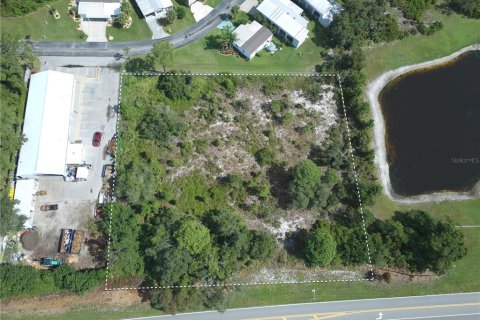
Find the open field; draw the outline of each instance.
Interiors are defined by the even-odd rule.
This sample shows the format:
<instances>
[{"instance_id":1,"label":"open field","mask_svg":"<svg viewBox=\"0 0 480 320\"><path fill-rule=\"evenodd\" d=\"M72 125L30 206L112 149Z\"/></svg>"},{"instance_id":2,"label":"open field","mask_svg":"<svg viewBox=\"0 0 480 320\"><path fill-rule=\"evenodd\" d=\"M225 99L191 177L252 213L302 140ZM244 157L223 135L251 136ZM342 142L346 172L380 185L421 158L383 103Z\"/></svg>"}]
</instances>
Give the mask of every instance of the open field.
<instances>
[{"instance_id":1,"label":"open field","mask_svg":"<svg viewBox=\"0 0 480 320\"><path fill-rule=\"evenodd\" d=\"M320 53L323 50L321 46L325 43L325 30L314 23L310 21L309 28L311 37L297 49L286 46L272 55L265 52L263 56L255 57L249 62L240 56L235 55L229 56L223 56L214 48L207 48L207 43L209 36L221 33L218 29L214 31L207 36L196 41L185 47L175 50L175 64L174 68L185 70L208 72L230 71L231 72L276 72L313 71L316 64L320 64L322 60ZM191 59L194 55L195 59Z\"/></svg>"},{"instance_id":2,"label":"open field","mask_svg":"<svg viewBox=\"0 0 480 320\"><path fill-rule=\"evenodd\" d=\"M76 25L72 18L69 17L67 12L68 0L62 0L51 3L50 6L58 11L61 17L57 20L48 12L49 10L46 6L33 13L20 17L2 17L2 32L19 35L22 38L28 35L35 41L83 41L81 38L83 32L77 30ZM44 34L47 37L43 38Z\"/></svg>"},{"instance_id":3,"label":"open field","mask_svg":"<svg viewBox=\"0 0 480 320\"><path fill-rule=\"evenodd\" d=\"M480 20L476 19L468 19L456 14L446 16L436 10L431 14L438 20L444 24L444 28L432 35L428 36L424 36L419 34L393 43L374 45L365 50L365 54L367 58L365 70L369 81L383 72L403 66L430 60L448 55L462 48L475 43L480 43Z\"/></svg>"}]
</instances>

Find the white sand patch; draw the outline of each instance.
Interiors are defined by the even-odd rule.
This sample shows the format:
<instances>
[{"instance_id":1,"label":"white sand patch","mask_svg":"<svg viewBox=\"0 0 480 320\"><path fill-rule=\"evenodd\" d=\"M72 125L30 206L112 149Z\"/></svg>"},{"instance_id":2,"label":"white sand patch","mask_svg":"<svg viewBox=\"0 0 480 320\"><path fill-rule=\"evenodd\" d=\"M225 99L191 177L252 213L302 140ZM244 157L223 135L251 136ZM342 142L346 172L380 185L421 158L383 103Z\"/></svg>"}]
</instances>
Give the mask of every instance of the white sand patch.
<instances>
[{"instance_id":1,"label":"white sand patch","mask_svg":"<svg viewBox=\"0 0 480 320\"><path fill-rule=\"evenodd\" d=\"M290 218L280 218L279 223L279 227L275 227L267 224L262 223L265 228L270 232L276 236L277 238L282 240L286 238L286 234L290 232L295 231L302 228L308 227L309 225L304 217L300 216L294 216Z\"/></svg>"},{"instance_id":2,"label":"white sand patch","mask_svg":"<svg viewBox=\"0 0 480 320\"><path fill-rule=\"evenodd\" d=\"M332 270L326 271L319 268L313 269L307 269L304 267L297 269L284 267L276 268L267 268L265 267L254 273L251 277L250 281L253 283L286 283L307 282L326 279L331 280L333 279L338 280L353 280L362 278L362 274L356 271L342 270Z\"/></svg>"},{"instance_id":3,"label":"white sand patch","mask_svg":"<svg viewBox=\"0 0 480 320\"><path fill-rule=\"evenodd\" d=\"M263 110L262 105L269 103L272 101L271 99L266 97L260 93L256 95L249 92L247 93L243 91L239 91L236 96L236 100L246 100L251 109L249 112L257 118L260 125L264 125L272 122L270 115Z\"/></svg>"},{"instance_id":4,"label":"white sand patch","mask_svg":"<svg viewBox=\"0 0 480 320\"><path fill-rule=\"evenodd\" d=\"M334 86L330 85L320 85L323 90L322 97L318 102L314 103L311 102L303 96L302 90L296 90L290 93L290 97L295 104L300 104L304 106L306 110L315 112L317 116L321 119L322 124L314 128L317 137L319 141L324 141L326 133L330 127L334 125L338 119L334 89L335 90Z\"/></svg>"},{"instance_id":5,"label":"white sand patch","mask_svg":"<svg viewBox=\"0 0 480 320\"><path fill-rule=\"evenodd\" d=\"M368 85L366 95L370 104L374 123L375 161L378 169L380 178L384 191L390 199L396 202L403 203L414 203L437 202L452 200L461 200L472 199L480 197L480 182L469 192L439 192L425 195L421 195L409 197L403 197L396 194L392 189L389 172L389 168L386 156L385 133L385 128L384 121L378 97L383 88L391 81L396 78L405 73L420 69L428 68L448 61L454 59L467 51L480 50L480 44L475 44L460 50L448 56L433 60L413 65L406 66L393 70L384 73L374 80Z\"/></svg>"}]
</instances>

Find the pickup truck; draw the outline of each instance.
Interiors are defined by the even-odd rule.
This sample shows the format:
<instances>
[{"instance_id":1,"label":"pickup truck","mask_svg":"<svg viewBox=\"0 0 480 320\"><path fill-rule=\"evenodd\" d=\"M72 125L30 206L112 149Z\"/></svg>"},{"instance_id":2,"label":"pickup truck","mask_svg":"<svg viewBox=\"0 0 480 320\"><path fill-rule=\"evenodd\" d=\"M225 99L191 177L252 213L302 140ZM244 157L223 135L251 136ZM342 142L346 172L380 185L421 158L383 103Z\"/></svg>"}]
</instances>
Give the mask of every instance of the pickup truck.
<instances>
[{"instance_id":1,"label":"pickup truck","mask_svg":"<svg viewBox=\"0 0 480 320\"><path fill-rule=\"evenodd\" d=\"M47 205L42 205L40 208L41 211L48 211L57 210L58 208L58 204L45 204Z\"/></svg>"}]
</instances>

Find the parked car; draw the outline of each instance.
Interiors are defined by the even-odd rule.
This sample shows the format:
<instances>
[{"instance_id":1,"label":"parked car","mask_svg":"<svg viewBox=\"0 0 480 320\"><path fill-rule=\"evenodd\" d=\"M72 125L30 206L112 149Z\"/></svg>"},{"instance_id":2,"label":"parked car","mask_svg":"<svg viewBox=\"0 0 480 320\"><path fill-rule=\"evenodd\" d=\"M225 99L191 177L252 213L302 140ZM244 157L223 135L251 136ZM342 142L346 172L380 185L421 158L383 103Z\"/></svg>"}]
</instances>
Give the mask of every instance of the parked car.
<instances>
[{"instance_id":1,"label":"parked car","mask_svg":"<svg viewBox=\"0 0 480 320\"><path fill-rule=\"evenodd\" d=\"M58 208L58 204L48 204L50 205L45 204L47 205L42 205L40 208L41 211L48 211L57 210Z\"/></svg>"},{"instance_id":2,"label":"parked car","mask_svg":"<svg viewBox=\"0 0 480 320\"><path fill-rule=\"evenodd\" d=\"M101 139L102 137L102 133L100 132L95 132L93 137L92 144L92 145L96 147L100 146Z\"/></svg>"}]
</instances>

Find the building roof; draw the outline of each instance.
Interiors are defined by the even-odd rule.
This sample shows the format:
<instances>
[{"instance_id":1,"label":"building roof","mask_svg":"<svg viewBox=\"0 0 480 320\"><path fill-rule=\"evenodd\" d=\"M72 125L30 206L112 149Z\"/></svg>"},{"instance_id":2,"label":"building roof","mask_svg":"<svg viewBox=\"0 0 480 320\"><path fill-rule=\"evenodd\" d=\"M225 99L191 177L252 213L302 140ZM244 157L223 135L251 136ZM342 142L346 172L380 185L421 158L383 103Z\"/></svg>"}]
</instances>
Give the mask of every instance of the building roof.
<instances>
[{"instance_id":1,"label":"building roof","mask_svg":"<svg viewBox=\"0 0 480 320\"><path fill-rule=\"evenodd\" d=\"M338 3L331 1L333 2L326 0L304 0L314 8L320 15L320 17L322 21L322 25L328 27L333 20L335 14L337 14L341 11L341 7Z\"/></svg>"},{"instance_id":2,"label":"building roof","mask_svg":"<svg viewBox=\"0 0 480 320\"><path fill-rule=\"evenodd\" d=\"M136 0L136 2L139 8L144 16L148 15L154 12L159 9L161 9L168 8L173 6L173 4L171 0Z\"/></svg>"},{"instance_id":3,"label":"building roof","mask_svg":"<svg viewBox=\"0 0 480 320\"><path fill-rule=\"evenodd\" d=\"M300 15L304 11L290 0L264 0L257 8L257 10L289 35L302 43L308 36L308 31L307 26L309 21Z\"/></svg>"},{"instance_id":4,"label":"building roof","mask_svg":"<svg viewBox=\"0 0 480 320\"><path fill-rule=\"evenodd\" d=\"M121 0L100 0L102 1L94 0L79 0L78 7L78 14L85 17L90 18L95 18L108 19L114 16L118 16L121 11Z\"/></svg>"},{"instance_id":5,"label":"building roof","mask_svg":"<svg viewBox=\"0 0 480 320\"><path fill-rule=\"evenodd\" d=\"M75 82L73 75L54 71L46 71L32 75L30 83L23 127L23 133L27 139L20 151L17 169L17 177L30 177L40 175L63 175L65 171L65 165L69 133L70 121L74 98Z\"/></svg>"},{"instance_id":6,"label":"building roof","mask_svg":"<svg viewBox=\"0 0 480 320\"><path fill-rule=\"evenodd\" d=\"M254 21L248 24L243 24L239 26L234 30L237 35L237 41L234 41L236 45L247 52L253 53L268 40L273 35L271 31L264 27L256 21Z\"/></svg>"},{"instance_id":7,"label":"building roof","mask_svg":"<svg viewBox=\"0 0 480 320\"><path fill-rule=\"evenodd\" d=\"M33 223L33 219L34 203L35 198L34 196L38 186L37 183L34 179L28 179L26 180L17 180L15 184L15 192L14 199L19 202L15 204L15 208L18 209L18 214L26 216L27 218L24 225L25 228L32 227Z\"/></svg>"}]
</instances>

